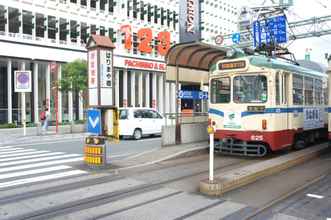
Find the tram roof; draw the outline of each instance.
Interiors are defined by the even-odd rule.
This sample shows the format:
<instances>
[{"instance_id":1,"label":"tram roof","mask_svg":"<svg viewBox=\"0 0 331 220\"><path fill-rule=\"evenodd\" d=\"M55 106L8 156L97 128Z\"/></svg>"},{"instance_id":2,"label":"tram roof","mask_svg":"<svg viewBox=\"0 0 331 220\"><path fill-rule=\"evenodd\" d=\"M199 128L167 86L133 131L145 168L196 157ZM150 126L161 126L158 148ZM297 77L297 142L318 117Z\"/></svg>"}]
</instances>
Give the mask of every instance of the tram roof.
<instances>
[{"instance_id":1,"label":"tram roof","mask_svg":"<svg viewBox=\"0 0 331 220\"><path fill-rule=\"evenodd\" d=\"M326 75L325 72L321 72L311 69L307 68L287 62L283 61L284 60L271 58L264 56L259 56L253 55L255 56L249 56L248 58L251 65L262 67L277 69L279 69L288 71L301 74L314 76L327 77L327 73Z\"/></svg>"}]
</instances>

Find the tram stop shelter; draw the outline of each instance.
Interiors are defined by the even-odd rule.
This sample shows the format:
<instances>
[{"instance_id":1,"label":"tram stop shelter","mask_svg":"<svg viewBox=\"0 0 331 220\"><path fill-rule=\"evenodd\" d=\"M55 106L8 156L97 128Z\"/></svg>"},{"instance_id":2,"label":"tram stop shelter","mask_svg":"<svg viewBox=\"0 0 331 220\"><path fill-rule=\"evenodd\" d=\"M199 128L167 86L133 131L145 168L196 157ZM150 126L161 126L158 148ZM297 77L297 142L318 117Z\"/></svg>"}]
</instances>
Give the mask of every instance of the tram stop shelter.
<instances>
[{"instance_id":1,"label":"tram stop shelter","mask_svg":"<svg viewBox=\"0 0 331 220\"><path fill-rule=\"evenodd\" d=\"M167 66L166 71L166 81L176 82L176 94L179 90L179 84L186 83L199 84L208 85L209 72L213 65L220 60L224 59L228 51L233 49L229 47L222 47L208 44L200 42L189 42L177 44L171 47L165 57L166 62ZM193 129L193 131L189 129L182 129L179 121L179 105L180 101L177 94L175 106L176 112L175 142L175 144L185 143L190 142L190 138L183 138L182 130L186 133L190 133L191 135L196 137L199 132ZM202 127L205 132L201 132L207 137L206 128ZM192 137L191 142L197 141Z\"/></svg>"}]
</instances>

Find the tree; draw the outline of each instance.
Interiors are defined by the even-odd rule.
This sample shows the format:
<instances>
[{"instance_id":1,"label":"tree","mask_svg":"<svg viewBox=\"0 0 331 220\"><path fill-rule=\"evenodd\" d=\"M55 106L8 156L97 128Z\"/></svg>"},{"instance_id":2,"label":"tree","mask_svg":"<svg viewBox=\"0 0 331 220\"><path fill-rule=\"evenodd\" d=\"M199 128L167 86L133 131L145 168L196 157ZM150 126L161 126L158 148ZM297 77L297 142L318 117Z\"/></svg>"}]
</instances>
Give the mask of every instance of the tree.
<instances>
[{"instance_id":1,"label":"tree","mask_svg":"<svg viewBox=\"0 0 331 220\"><path fill-rule=\"evenodd\" d=\"M61 79L59 82L59 89L62 91L66 92L70 91L79 93L80 92L85 91L87 88L87 65L86 61L82 60L75 60L75 61L68 63L63 66Z\"/></svg>"}]
</instances>

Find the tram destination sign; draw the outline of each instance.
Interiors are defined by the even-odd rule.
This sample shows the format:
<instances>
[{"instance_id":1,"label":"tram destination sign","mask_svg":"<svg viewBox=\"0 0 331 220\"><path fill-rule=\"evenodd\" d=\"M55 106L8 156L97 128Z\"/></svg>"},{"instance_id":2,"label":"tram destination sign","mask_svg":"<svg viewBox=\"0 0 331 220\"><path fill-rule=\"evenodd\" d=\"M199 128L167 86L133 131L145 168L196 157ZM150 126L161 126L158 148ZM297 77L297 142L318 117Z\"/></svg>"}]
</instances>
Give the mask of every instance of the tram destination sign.
<instances>
[{"instance_id":1,"label":"tram destination sign","mask_svg":"<svg viewBox=\"0 0 331 220\"><path fill-rule=\"evenodd\" d=\"M237 69L241 69L246 67L246 62L242 60L243 61L239 61L227 62L219 63L219 70L226 70Z\"/></svg>"}]
</instances>

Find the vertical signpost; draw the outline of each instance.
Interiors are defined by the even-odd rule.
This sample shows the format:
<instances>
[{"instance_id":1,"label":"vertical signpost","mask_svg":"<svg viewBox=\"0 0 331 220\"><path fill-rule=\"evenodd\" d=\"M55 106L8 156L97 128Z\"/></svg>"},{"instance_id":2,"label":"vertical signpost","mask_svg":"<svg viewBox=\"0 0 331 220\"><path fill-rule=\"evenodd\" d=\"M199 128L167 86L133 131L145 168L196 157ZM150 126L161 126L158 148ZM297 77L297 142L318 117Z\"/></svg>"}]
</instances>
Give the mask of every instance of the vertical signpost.
<instances>
[{"instance_id":1,"label":"vertical signpost","mask_svg":"<svg viewBox=\"0 0 331 220\"><path fill-rule=\"evenodd\" d=\"M25 93L27 92L31 92L32 88L31 71L19 70L20 71L15 71L14 74L15 79L14 82L14 91L20 93L22 98L21 101L22 114L21 118L23 127L23 134L25 137L26 133L26 108Z\"/></svg>"},{"instance_id":2,"label":"vertical signpost","mask_svg":"<svg viewBox=\"0 0 331 220\"><path fill-rule=\"evenodd\" d=\"M54 107L56 118L56 134L58 134L58 83L56 79L55 81L54 80L55 84L53 87L54 97L55 100L54 101ZM51 72L55 77L53 78L58 79L57 66L58 65L54 62L52 63L51 64ZM49 110L50 112L50 109Z\"/></svg>"},{"instance_id":3,"label":"vertical signpost","mask_svg":"<svg viewBox=\"0 0 331 220\"><path fill-rule=\"evenodd\" d=\"M119 136L118 129L118 114L115 102L114 72L113 65L113 49L115 48L110 38L105 36L101 36L93 35L89 40L87 44L88 56L88 98L89 108L87 117L88 119L87 132L91 134L91 136L87 137L85 141L85 162L90 168L99 167L104 167L110 163L110 160L108 138L118 140Z\"/></svg>"}]
</instances>

